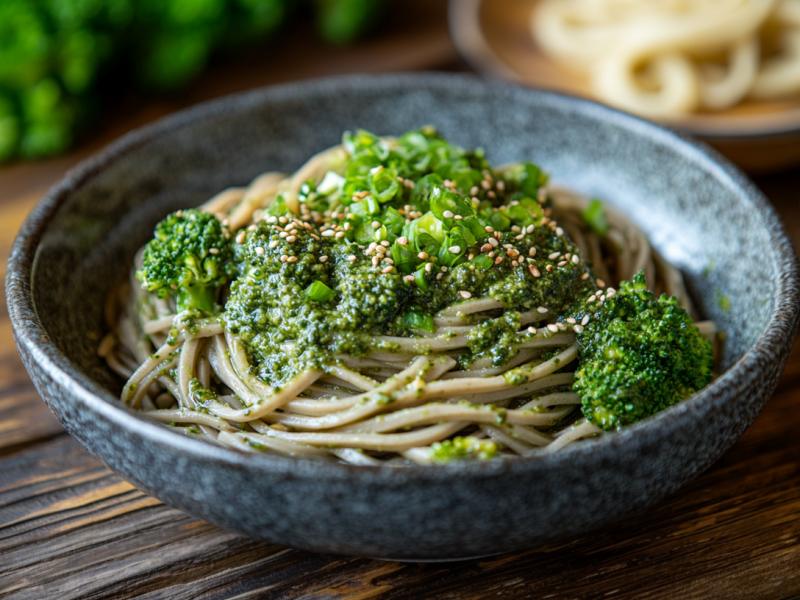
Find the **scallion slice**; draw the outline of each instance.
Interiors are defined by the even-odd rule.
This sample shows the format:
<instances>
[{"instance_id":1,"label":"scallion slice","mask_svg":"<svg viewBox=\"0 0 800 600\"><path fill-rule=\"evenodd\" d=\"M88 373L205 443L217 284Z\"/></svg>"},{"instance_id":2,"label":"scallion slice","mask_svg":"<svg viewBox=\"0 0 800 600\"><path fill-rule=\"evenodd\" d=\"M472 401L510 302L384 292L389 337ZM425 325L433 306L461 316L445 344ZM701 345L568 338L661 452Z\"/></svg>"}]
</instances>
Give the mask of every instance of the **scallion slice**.
<instances>
[{"instance_id":1,"label":"scallion slice","mask_svg":"<svg viewBox=\"0 0 800 600\"><path fill-rule=\"evenodd\" d=\"M319 302L326 302L331 299L336 295L335 291L329 288L326 284L318 280L308 286L303 292L306 297Z\"/></svg>"}]
</instances>

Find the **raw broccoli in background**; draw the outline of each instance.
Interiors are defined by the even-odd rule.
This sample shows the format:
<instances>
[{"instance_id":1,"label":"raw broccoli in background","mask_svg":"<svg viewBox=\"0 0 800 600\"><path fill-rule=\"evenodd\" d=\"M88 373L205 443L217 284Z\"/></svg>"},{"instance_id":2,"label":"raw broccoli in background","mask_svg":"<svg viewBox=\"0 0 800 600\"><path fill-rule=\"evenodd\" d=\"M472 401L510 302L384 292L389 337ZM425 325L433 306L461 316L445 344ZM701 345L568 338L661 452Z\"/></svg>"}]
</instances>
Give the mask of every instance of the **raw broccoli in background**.
<instances>
[{"instance_id":1,"label":"raw broccoli in background","mask_svg":"<svg viewBox=\"0 0 800 600\"><path fill-rule=\"evenodd\" d=\"M174 90L200 74L213 54L230 53L273 34L295 7L309 5L315 10L319 34L332 43L348 43L367 30L377 19L386 0L1 0L0 5L0 163L17 157L30 158L62 153L97 114L104 96L130 83L141 89L156 92Z\"/></svg>"},{"instance_id":2,"label":"raw broccoli in background","mask_svg":"<svg viewBox=\"0 0 800 600\"><path fill-rule=\"evenodd\" d=\"M692 395L711 381L713 364L711 343L702 336L686 311L679 306L677 300L663 295L659 298L646 289L644 274L640 271L631 282L622 282L619 292L601 302L586 303L578 319L589 314L590 320L578 337L580 353L580 365L575 374L574 390L581 397L583 413L589 421L606 430L619 428L650 416Z\"/></svg>"},{"instance_id":3,"label":"raw broccoli in background","mask_svg":"<svg viewBox=\"0 0 800 600\"><path fill-rule=\"evenodd\" d=\"M160 298L176 296L178 311L195 309L215 314L220 311L216 301L216 290L236 276L229 233L215 216L198 210L192 209L174 212L156 225L153 239L146 245L143 257L143 266L136 274L144 289L157 292Z\"/></svg>"}]
</instances>

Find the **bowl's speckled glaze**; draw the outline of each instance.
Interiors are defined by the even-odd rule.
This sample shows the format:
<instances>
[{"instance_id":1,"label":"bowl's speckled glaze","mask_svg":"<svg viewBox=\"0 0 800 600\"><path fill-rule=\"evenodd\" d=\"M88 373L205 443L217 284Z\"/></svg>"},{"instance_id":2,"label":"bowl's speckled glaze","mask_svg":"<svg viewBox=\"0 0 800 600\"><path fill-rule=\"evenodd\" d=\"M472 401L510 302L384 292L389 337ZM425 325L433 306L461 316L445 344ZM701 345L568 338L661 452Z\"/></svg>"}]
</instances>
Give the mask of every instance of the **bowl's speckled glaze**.
<instances>
[{"instance_id":1,"label":"bowl's speckled glaze","mask_svg":"<svg viewBox=\"0 0 800 600\"><path fill-rule=\"evenodd\" d=\"M771 206L741 173L706 149L661 128L588 102L455 75L424 74L337 78L276 87L219 100L176 115L128 135L69 174L32 212L14 244L7 276L7 297L16 339L26 366L43 398L73 436L120 475L160 500L219 525L252 536L311 550L403 559L453 559L527 548L581 533L653 504L703 471L734 443L768 400L784 367L798 324L798 264L795 252ZM495 164L526 158L541 164L559 182L617 204L645 228L657 249L683 270L698 307L727 333L722 376L691 399L627 430L575 445L548 457L404 469L353 467L272 456L250 456L187 439L121 406L116 396L121 384L95 355L96 344L103 332L102 303L113 282L123 276L137 247L147 240L156 221L176 208L197 205L225 186L245 184L263 170L294 170L315 152L339 142L343 129L365 128L380 134L395 134L431 122L447 137L464 146L482 146ZM730 311L720 309L720 295L730 298Z\"/></svg>"}]
</instances>

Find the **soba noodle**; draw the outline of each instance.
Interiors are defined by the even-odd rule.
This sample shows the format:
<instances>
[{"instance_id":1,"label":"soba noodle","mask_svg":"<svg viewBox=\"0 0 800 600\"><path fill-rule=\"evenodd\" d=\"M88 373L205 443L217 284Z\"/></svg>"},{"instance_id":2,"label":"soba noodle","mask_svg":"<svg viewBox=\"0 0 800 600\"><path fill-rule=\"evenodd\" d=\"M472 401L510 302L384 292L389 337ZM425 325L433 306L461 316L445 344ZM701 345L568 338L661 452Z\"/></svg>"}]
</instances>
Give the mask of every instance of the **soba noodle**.
<instances>
[{"instance_id":1,"label":"soba noodle","mask_svg":"<svg viewBox=\"0 0 800 600\"><path fill-rule=\"evenodd\" d=\"M574 376L570 369L579 355L575 335L589 320L561 322L545 305L519 315L518 327L529 333L514 357L498 367L485 357L462 369L457 363L477 326L504 313L502 303L490 297L469 299L441 310L434 318L434 331L417 337L376 336L376 346L361 355L341 354L322 368L307 368L280 387L274 387L256 375L244 342L216 317L176 313L175 302L144 290L133 275L143 262L139 251L130 278L110 295L106 312L110 330L97 351L126 382L121 397L126 405L191 437L249 452L264 452L365 465L431 464L437 444L458 435L497 443L500 455L527 456L549 453L602 431L579 414L580 397L571 390ZM551 187L542 194L552 201L551 231L567 232L579 249L571 261L594 264L599 299L614 295L616 282L631 279L641 269L655 292L675 296L695 319L696 314L679 272L654 251L641 229L612 207L604 208L610 230L601 238L581 218L590 201L565 189ZM307 227L313 217L297 198L304 181L324 179L332 164L341 164L348 153L339 145L312 158L294 174L265 173L247 187L224 190L199 208L227 222L238 243L261 221L280 222L265 211L280 195L296 217L282 220L285 232ZM706 335L714 337L714 324L704 323ZM215 394L198 397L198 388ZM282 348L290 352L293 342L286 341Z\"/></svg>"}]
</instances>

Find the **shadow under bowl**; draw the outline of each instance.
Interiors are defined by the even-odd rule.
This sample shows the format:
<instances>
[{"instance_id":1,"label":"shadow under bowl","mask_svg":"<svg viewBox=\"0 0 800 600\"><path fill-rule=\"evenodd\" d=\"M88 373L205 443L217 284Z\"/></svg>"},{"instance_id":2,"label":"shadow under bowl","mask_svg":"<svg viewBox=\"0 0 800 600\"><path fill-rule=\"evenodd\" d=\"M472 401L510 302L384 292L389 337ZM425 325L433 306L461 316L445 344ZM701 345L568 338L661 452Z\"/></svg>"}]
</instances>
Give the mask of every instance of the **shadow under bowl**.
<instances>
[{"instance_id":1,"label":"shadow under bowl","mask_svg":"<svg viewBox=\"0 0 800 600\"><path fill-rule=\"evenodd\" d=\"M32 212L16 240L8 266L7 296L15 337L25 364L40 394L71 434L94 455L134 485L174 507L246 535L309 550L398 559L433 560L454 559L522 549L578 535L656 503L707 468L735 442L768 400L784 367L798 325L798 264L795 252L771 206L745 176L709 150L654 125L586 101L456 75L416 74L335 78L274 87L218 100L177 114L128 135L72 171ZM155 223L171 210L198 205L226 186L243 185L265 170L293 171L315 152L340 142L342 131L364 128L379 134L398 134L430 122L457 145L483 147L493 164L525 159L539 163L558 182L613 203L641 225L658 251L682 270L699 310L727 334L720 378L687 401L623 431L582 442L550 456L403 469L358 467L265 455L247 455L186 438L124 407L117 399L120 383L95 353L104 330L103 303L112 285L127 273L135 250L149 238Z\"/></svg>"}]
</instances>

